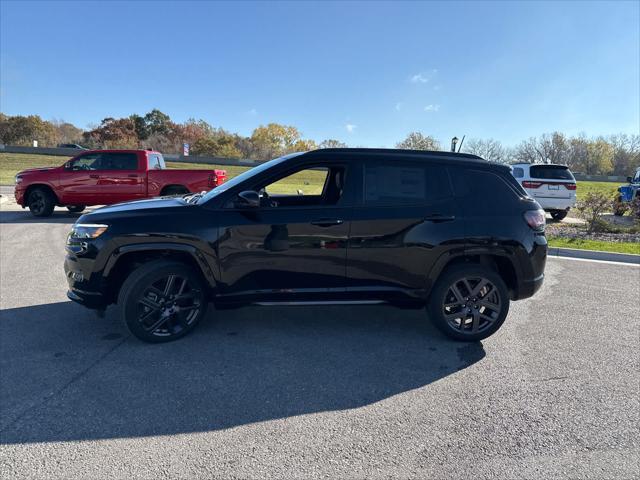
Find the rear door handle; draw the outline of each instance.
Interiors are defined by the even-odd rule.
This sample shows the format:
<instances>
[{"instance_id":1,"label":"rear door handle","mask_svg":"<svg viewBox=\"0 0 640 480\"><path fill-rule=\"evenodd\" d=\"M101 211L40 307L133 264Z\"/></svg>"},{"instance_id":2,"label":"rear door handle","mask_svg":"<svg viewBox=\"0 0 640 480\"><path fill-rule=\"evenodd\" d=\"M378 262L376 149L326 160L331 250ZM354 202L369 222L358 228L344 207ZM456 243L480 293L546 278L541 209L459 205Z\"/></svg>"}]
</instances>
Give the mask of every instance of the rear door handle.
<instances>
[{"instance_id":1,"label":"rear door handle","mask_svg":"<svg viewBox=\"0 0 640 480\"><path fill-rule=\"evenodd\" d=\"M343 220L339 219L324 218L311 222L311 226L312 225L323 227L327 227L330 226L339 225L343 223Z\"/></svg>"},{"instance_id":2,"label":"rear door handle","mask_svg":"<svg viewBox=\"0 0 640 480\"><path fill-rule=\"evenodd\" d=\"M440 222L453 221L455 218L455 216L449 215L437 214L434 214L424 217L424 221L435 222Z\"/></svg>"},{"instance_id":3,"label":"rear door handle","mask_svg":"<svg viewBox=\"0 0 640 480\"><path fill-rule=\"evenodd\" d=\"M99 178L99 175L97 174L90 174L89 177L95 179Z\"/></svg>"}]
</instances>

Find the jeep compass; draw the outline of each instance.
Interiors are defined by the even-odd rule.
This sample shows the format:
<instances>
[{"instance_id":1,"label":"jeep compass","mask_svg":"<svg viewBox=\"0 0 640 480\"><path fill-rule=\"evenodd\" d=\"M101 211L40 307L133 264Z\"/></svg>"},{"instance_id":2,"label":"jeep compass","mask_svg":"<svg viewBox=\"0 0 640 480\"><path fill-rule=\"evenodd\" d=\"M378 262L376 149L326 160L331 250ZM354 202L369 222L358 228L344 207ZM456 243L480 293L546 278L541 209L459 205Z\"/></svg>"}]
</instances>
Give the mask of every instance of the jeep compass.
<instances>
[{"instance_id":1,"label":"jeep compass","mask_svg":"<svg viewBox=\"0 0 640 480\"><path fill-rule=\"evenodd\" d=\"M498 330L507 317L510 301L531 297L542 285L547 249L544 212L516 181L506 166L490 163L474 155L439 152L375 149L325 149L280 157L255 167L206 193L144 200L103 207L80 217L67 238L65 267L69 298L89 308L101 310L115 303L126 326L139 339L150 342L166 342L187 335L204 318L209 302L221 309L250 304L306 305L388 303L407 308L425 308L425 314L440 331L454 339L468 341L482 340Z\"/></svg>"}]
</instances>

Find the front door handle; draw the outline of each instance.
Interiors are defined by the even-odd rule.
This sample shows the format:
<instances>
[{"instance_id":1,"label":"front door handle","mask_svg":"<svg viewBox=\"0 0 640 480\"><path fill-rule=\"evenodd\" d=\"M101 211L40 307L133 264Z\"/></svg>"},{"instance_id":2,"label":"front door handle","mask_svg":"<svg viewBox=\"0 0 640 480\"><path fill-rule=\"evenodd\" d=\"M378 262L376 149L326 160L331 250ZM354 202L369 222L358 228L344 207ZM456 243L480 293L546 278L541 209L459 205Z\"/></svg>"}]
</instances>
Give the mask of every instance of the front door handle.
<instances>
[{"instance_id":1,"label":"front door handle","mask_svg":"<svg viewBox=\"0 0 640 480\"><path fill-rule=\"evenodd\" d=\"M323 227L327 227L337 225L341 225L344 221L340 219L322 218L321 219L314 221L311 222L311 226L312 225Z\"/></svg>"},{"instance_id":2,"label":"front door handle","mask_svg":"<svg viewBox=\"0 0 640 480\"><path fill-rule=\"evenodd\" d=\"M94 179L98 179L99 177L99 175L97 174L90 174L89 177Z\"/></svg>"},{"instance_id":3,"label":"front door handle","mask_svg":"<svg viewBox=\"0 0 640 480\"><path fill-rule=\"evenodd\" d=\"M449 215L437 214L434 214L424 217L424 221L435 222L440 222L453 221L455 218L455 216Z\"/></svg>"}]
</instances>

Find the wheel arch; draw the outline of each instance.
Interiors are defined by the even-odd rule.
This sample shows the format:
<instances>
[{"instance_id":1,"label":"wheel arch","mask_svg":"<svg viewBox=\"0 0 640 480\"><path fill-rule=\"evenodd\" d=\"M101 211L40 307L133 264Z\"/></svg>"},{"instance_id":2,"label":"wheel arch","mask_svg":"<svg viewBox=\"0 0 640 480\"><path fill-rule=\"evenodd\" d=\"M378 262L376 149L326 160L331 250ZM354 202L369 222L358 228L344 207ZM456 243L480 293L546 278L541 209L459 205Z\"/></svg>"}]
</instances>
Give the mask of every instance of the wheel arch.
<instances>
[{"instance_id":1,"label":"wheel arch","mask_svg":"<svg viewBox=\"0 0 640 480\"><path fill-rule=\"evenodd\" d=\"M50 184L44 183L33 183L28 186L25 191L24 196L24 201L26 206L28 203L28 198L31 192L36 189L39 188L43 189L49 192L53 197L55 201L56 205L61 205L60 200L54 188Z\"/></svg>"},{"instance_id":2,"label":"wheel arch","mask_svg":"<svg viewBox=\"0 0 640 480\"><path fill-rule=\"evenodd\" d=\"M166 195L168 190L173 189L178 189L183 190L183 193L188 193L190 192L189 188L185 185L179 184L169 184L163 186L160 192L160 196Z\"/></svg>"},{"instance_id":3,"label":"wheel arch","mask_svg":"<svg viewBox=\"0 0 640 480\"><path fill-rule=\"evenodd\" d=\"M161 259L173 260L190 265L199 276L208 291L208 297L212 298L217 283L215 274L202 253L195 246L175 243L142 244L128 245L120 247L111 254L106 263L103 272L107 300L114 303L117 298L121 287L128 275L140 266L151 261Z\"/></svg>"},{"instance_id":4,"label":"wheel arch","mask_svg":"<svg viewBox=\"0 0 640 480\"><path fill-rule=\"evenodd\" d=\"M481 265L490 268L498 273L506 284L512 298L518 290L519 280L521 276L514 257L505 253L500 253L485 251L474 251L473 253L465 251L464 252L446 253L440 256L431 269L427 278L427 291L430 293L434 285L438 279L445 271L453 266L462 265Z\"/></svg>"}]
</instances>

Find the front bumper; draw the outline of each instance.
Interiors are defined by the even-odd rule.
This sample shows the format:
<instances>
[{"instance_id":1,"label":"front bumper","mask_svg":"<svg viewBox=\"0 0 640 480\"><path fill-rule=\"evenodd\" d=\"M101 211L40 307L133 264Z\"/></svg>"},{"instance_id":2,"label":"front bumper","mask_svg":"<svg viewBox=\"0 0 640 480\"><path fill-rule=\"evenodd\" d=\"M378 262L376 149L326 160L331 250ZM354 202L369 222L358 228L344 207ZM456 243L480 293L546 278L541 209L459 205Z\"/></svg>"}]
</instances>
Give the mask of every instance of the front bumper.
<instances>
[{"instance_id":1,"label":"front bumper","mask_svg":"<svg viewBox=\"0 0 640 480\"><path fill-rule=\"evenodd\" d=\"M100 288L98 288L92 280L90 270L83 267L76 257L72 255L67 255L64 264L64 270L68 285L67 297L71 300L84 306L91 309L104 309L109 303Z\"/></svg>"},{"instance_id":2,"label":"front bumper","mask_svg":"<svg viewBox=\"0 0 640 480\"><path fill-rule=\"evenodd\" d=\"M26 200L24 196L26 189L20 188L19 189L17 185L14 192L16 203L22 207L25 207L25 200Z\"/></svg>"}]
</instances>

